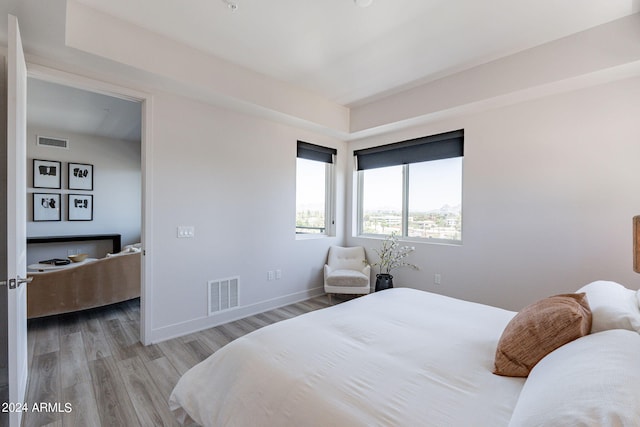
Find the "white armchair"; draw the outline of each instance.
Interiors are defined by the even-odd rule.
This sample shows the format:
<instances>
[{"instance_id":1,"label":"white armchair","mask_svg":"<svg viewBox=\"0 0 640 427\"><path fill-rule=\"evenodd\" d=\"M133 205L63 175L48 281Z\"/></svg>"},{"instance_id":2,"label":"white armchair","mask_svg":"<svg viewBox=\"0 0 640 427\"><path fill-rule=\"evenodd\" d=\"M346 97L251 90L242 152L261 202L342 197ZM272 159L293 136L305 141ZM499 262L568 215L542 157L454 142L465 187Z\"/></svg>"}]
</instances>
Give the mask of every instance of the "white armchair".
<instances>
[{"instance_id":1,"label":"white armchair","mask_svg":"<svg viewBox=\"0 0 640 427\"><path fill-rule=\"evenodd\" d=\"M356 294L361 295L370 293L371 289L370 284L370 267L366 262L365 252L363 247L353 247L349 248L333 246L329 249L328 259L324 269L324 289L328 296L331 304L331 294Z\"/></svg>"}]
</instances>

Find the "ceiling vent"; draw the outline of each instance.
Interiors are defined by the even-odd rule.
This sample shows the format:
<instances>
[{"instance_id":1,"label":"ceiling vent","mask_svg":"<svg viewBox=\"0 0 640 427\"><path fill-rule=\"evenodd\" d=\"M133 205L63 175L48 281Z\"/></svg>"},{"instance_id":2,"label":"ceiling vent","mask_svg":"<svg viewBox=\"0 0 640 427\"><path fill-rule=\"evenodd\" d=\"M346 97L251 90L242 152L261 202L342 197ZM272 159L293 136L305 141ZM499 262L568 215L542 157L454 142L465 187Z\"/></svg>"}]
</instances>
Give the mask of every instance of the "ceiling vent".
<instances>
[{"instance_id":1,"label":"ceiling vent","mask_svg":"<svg viewBox=\"0 0 640 427\"><path fill-rule=\"evenodd\" d=\"M37 145L39 146L59 148L68 149L69 147L69 140L65 139L40 136L39 136L37 138Z\"/></svg>"}]
</instances>

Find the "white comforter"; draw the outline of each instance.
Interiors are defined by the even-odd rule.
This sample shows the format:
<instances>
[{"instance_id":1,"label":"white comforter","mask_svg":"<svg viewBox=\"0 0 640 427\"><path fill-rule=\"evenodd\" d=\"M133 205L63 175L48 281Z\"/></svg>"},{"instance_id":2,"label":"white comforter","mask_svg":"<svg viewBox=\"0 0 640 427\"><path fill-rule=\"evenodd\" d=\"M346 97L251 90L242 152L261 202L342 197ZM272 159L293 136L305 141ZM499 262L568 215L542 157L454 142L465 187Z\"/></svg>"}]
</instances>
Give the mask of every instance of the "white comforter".
<instances>
[{"instance_id":1,"label":"white comforter","mask_svg":"<svg viewBox=\"0 0 640 427\"><path fill-rule=\"evenodd\" d=\"M490 426L507 426L525 379L502 377L492 374L495 349L503 329L515 313L493 307L467 302L416 290L396 288L377 293L329 308L310 313L263 328L234 341L188 371L177 384L170 398L170 406L179 419L191 418L203 426L306 426Z\"/></svg>"}]
</instances>

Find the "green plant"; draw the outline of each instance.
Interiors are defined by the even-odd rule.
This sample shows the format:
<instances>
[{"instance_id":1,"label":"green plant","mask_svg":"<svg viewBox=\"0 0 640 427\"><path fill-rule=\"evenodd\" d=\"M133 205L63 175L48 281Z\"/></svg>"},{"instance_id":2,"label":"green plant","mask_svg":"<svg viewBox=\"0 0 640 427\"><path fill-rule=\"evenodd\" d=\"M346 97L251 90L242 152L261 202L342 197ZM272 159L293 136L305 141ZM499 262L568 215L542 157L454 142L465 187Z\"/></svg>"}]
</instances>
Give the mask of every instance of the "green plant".
<instances>
[{"instance_id":1,"label":"green plant","mask_svg":"<svg viewBox=\"0 0 640 427\"><path fill-rule=\"evenodd\" d=\"M379 261L370 265L379 267L381 274L391 274L391 271L397 268L408 267L419 271L419 267L411 263L405 261L405 259L409 254L415 250L415 247L401 246L395 233L395 232L386 237L379 249L374 249L379 258Z\"/></svg>"}]
</instances>

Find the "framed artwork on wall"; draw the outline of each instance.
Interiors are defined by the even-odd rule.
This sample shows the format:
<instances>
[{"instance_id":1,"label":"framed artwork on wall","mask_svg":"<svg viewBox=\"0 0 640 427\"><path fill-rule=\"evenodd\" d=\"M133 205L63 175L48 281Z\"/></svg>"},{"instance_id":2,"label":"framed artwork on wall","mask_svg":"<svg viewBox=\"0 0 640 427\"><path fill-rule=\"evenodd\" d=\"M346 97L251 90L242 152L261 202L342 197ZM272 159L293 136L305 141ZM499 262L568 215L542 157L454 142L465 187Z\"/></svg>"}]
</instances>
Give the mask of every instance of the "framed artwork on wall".
<instances>
[{"instance_id":1,"label":"framed artwork on wall","mask_svg":"<svg viewBox=\"0 0 640 427\"><path fill-rule=\"evenodd\" d=\"M93 190L93 165L89 164L73 163L68 163L68 188L71 190Z\"/></svg>"},{"instance_id":2,"label":"framed artwork on wall","mask_svg":"<svg viewBox=\"0 0 640 427\"><path fill-rule=\"evenodd\" d=\"M68 221L93 221L93 195L81 194L68 194Z\"/></svg>"},{"instance_id":3,"label":"framed artwork on wall","mask_svg":"<svg viewBox=\"0 0 640 427\"><path fill-rule=\"evenodd\" d=\"M38 159L33 159L33 188L42 188L61 189L61 162L57 161L42 160Z\"/></svg>"},{"instance_id":4,"label":"framed artwork on wall","mask_svg":"<svg viewBox=\"0 0 640 427\"><path fill-rule=\"evenodd\" d=\"M61 195L56 193L33 193L33 221L61 221Z\"/></svg>"}]
</instances>

